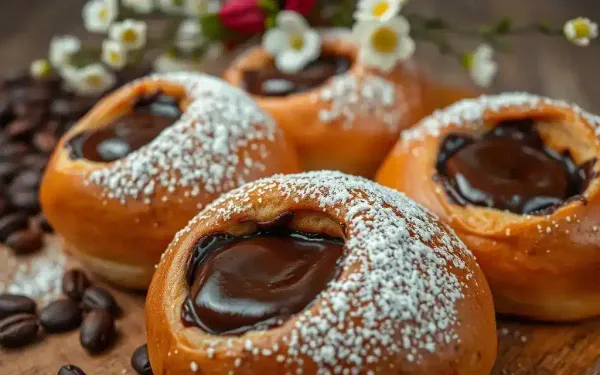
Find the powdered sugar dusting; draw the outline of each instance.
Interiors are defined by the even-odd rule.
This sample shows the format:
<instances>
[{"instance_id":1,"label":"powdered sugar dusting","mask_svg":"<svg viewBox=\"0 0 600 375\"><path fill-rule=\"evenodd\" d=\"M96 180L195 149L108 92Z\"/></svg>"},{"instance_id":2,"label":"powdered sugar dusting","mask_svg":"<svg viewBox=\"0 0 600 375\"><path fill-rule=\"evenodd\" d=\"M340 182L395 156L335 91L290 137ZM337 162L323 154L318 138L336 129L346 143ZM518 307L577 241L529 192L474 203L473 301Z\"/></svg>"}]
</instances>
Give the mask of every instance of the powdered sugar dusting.
<instances>
[{"instance_id":1,"label":"powdered sugar dusting","mask_svg":"<svg viewBox=\"0 0 600 375\"><path fill-rule=\"evenodd\" d=\"M325 124L342 119L344 128L350 128L358 115L365 114L373 116L383 121L392 131L398 128L399 120L407 110L408 106L396 106L397 101L402 98L401 102L408 100L403 91L396 87L393 83L375 75L366 73L359 76L348 74L343 74L332 78L327 85L313 95L313 100L317 100L331 104L328 108L319 110L319 119Z\"/></svg>"},{"instance_id":2,"label":"powdered sugar dusting","mask_svg":"<svg viewBox=\"0 0 600 375\"><path fill-rule=\"evenodd\" d=\"M170 193L183 188L185 197L196 196L203 190L216 193L229 190L246 182L245 178L251 171L264 169L263 161L269 156L264 144L265 140L274 141L275 127L274 121L258 107L242 90L235 88L216 78L200 74L173 73L145 78L167 80L183 85L192 101L189 107L178 120L147 145L102 169L91 172L86 181L102 187L105 198L117 199L125 204L127 198L139 199L148 204L159 186ZM245 150L246 155L239 155L241 148L255 150L258 156L251 157Z\"/></svg>"},{"instance_id":3,"label":"powdered sugar dusting","mask_svg":"<svg viewBox=\"0 0 600 375\"><path fill-rule=\"evenodd\" d=\"M422 120L418 125L403 133L402 139L408 141L430 135L437 136L441 129L450 125L480 127L482 118L486 111L499 111L506 107L515 106L533 108L541 104L545 104L558 107L571 109L575 113L580 116L592 126L596 127L596 134L600 136L600 117L589 113L577 106L561 100L556 100L527 93L521 92L505 93L492 96L483 96L473 99L465 99L445 109L437 111L430 116Z\"/></svg>"},{"instance_id":4,"label":"powdered sugar dusting","mask_svg":"<svg viewBox=\"0 0 600 375\"><path fill-rule=\"evenodd\" d=\"M467 274L467 281L473 277L463 260L473 258L462 243L422 208L402 194L359 177L355 177L336 172L311 172L295 175L281 175L257 181L225 194L192 220L188 226L176 235L174 245L198 223L213 218L227 222L233 214L243 214L257 204L256 197L274 191L281 197L292 198L298 202L314 202L325 211L334 212L346 226L345 256L342 261L343 273L348 275L332 282L317 298L317 314L308 309L300 313L294 327L283 340L286 348L275 347L266 354L255 347L250 339L244 339L245 355L269 356L278 362L303 369L302 355L308 355L319 367L319 373L329 374L333 368L338 373L359 374L370 363L378 362L402 352L410 362L419 361L425 352L434 352L440 346L460 341L455 329L458 325L456 307L457 301L463 299L464 284L454 273L459 269Z\"/></svg>"}]
</instances>

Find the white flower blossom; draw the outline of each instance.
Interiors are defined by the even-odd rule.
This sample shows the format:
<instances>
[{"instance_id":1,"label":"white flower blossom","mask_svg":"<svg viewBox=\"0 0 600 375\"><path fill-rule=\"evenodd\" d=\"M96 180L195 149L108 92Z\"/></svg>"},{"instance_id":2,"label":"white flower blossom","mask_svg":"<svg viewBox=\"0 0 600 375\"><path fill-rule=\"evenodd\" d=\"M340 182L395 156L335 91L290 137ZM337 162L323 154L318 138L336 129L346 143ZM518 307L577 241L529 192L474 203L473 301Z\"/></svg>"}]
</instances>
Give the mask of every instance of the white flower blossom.
<instances>
[{"instance_id":1,"label":"white flower blossom","mask_svg":"<svg viewBox=\"0 0 600 375\"><path fill-rule=\"evenodd\" d=\"M97 63L81 69L77 69L72 67L66 67L61 73L70 88L76 93L80 95L97 95L103 93L114 86L116 82L116 77L101 64Z\"/></svg>"},{"instance_id":2,"label":"white flower blossom","mask_svg":"<svg viewBox=\"0 0 600 375\"><path fill-rule=\"evenodd\" d=\"M222 56L223 50L223 45L220 43L213 43L208 48L205 54L198 58L182 58L170 55L171 54L165 53L161 54L156 60L155 58L153 67L155 72L160 73L164 73L181 71L202 72L205 68L205 62L210 60L214 61Z\"/></svg>"},{"instance_id":3,"label":"white flower blossom","mask_svg":"<svg viewBox=\"0 0 600 375\"><path fill-rule=\"evenodd\" d=\"M357 10L354 14L355 19L360 20L373 20L386 21L398 15L402 7L408 0L361 0L357 6Z\"/></svg>"},{"instance_id":4,"label":"white flower blossom","mask_svg":"<svg viewBox=\"0 0 600 375\"><path fill-rule=\"evenodd\" d=\"M154 0L123 0L123 5L128 8L134 10L134 11L142 14L146 14L151 13L154 9L155 8L154 4Z\"/></svg>"},{"instance_id":5,"label":"white flower blossom","mask_svg":"<svg viewBox=\"0 0 600 375\"><path fill-rule=\"evenodd\" d=\"M491 85L498 71L498 64L493 60L494 51L492 47L486 44L482 44L472 53L465 56L465 67L467 68L472 79L478 86L487 87Z\"/></svg>"},{"instance_id":6,"label":"white flower blossom","mask_svg":"<svg viewBox=\"0 0 600 375\"><path fill-rule=\"evenodd\" d=\"M30 73L32 77L37 79L42 78L49 76L52 71L52 67L49 60L45 59L39 59L32 62L30 68Z\"/></svg>"},{"instance_id":7,"label":"white flower blossom","mask_svg":"<svg viewBox=\"0 0 600 375\"><path fill-rule=\"evenodd\" d=\"M359 59L364 65L376 67L384 71L391 71L395 66L398 61L407 60L414 54L415 48L415 42L410 36L410 26L408 22L404 17L397 16L385 21L360 21L355 24L353 30L353 34L355 39L360 45Z\"/></svg>"},{"instance_id":8,"label":"white flower blossom","mask_svg":"<svg viewBox=\"0 0 600 375\"><path fill-rule=\"evenodd\" d=\"M89 0L83 7L82 15L83 15L84 24L87 30L91 32L98 32L102 33L108 31L109 27L118 17L118 4L117 0Z\"/></svg>"},{"instance_id":9,"label":"white flower blossom","mask_svg":"<svg viewBox=\"0 0 600 375\"><path fill-rule=\"evenodd\" d=\"M294 73L299 71L309 63L317 59L320 55L321 41L319 34L315 30L311 29L305 19L298 13L291 11L281 11L278 15L276 21L276 27L269 29L265 34L263 38L262 44L265 50L274 56L276 66L280 71L288 73Z\"/></svg>"},{"instance_id":10,"label":"white flower blossom","mask_svg":"<svg viewBox=\"0 0 600 375\"><path fill-rule=\"evenodd\" d=\"M185 14L189 16L198 16L203 14L217 11L220 5L218 1L212 0L185 0L184 9Z\"/></svg>"},{"instance_id":11,"label":"white flower blossom","mask_svg":"<svg viewBox=\"0 0 600 375\"><path fill-rule=\"evenodd\" d=\"M52 38L49 51L49 60L53 67L60 68L69 64L70 64L73 56L81 50L81 42L77 37L66 35L64 36L56 36Z\"/></svg>"},{"instance_id":12,"label":"white flower blossom","mask_svg":"<svg viewBox=\"0 0 600 375\"><path fill-rule=\"evenodd\" d=\"M206 41L202 32L201 26L197 18L193 18L184 21L180 24L179 28L175 36L174 42L178 49L185 52L190 52L199 47Z\"/></svg>"},{"instance_id":13,"label":"white flower blossom","mask_svg":"<svg viewBox=\"0 0 600 375\"><path fill-rule=\"evenodd\" d=\"M564 25L563 30L565 36L568 40L577 45L584 47L589 45L592 39L597 38L599 33L597 24L589 19L587 18L579 17L569 21Z\"/></svg>"},{"instance_id":14,"label":"white flower blossom","mask_svg":"<svg viewBox=\"0 0 600 375\"><path fill-rule=\"evenodd\" d=\"M181 15L185 14L186 8L186 0L158 0L160 10L166 13L170 14Z\"/></svg>"},{"instance_id":15,"label":"white flower blossom","mask_svg":"<svg viewBox=\"0 0 600 375\"><path fill-rule=\"evenodd\" d=\"M107 39L103 41L102 48L102 58L103 62L112 68L119 70L125 67L127 63L127 50L122 44L117 41Z\"/></svg>"},{"instance_id":16,"label":"white flower blossom","mask_svg":"<svg viewBox=\"0 0 600 375\"><path fill-rule=\"evenodd\" d=\"M129 19L122 22L113 24L111 27L109 32L110 38L120 43L127 49L139 49L145 46L147 38L147 26L145 22Z\"/></svg>"}]
</instances>

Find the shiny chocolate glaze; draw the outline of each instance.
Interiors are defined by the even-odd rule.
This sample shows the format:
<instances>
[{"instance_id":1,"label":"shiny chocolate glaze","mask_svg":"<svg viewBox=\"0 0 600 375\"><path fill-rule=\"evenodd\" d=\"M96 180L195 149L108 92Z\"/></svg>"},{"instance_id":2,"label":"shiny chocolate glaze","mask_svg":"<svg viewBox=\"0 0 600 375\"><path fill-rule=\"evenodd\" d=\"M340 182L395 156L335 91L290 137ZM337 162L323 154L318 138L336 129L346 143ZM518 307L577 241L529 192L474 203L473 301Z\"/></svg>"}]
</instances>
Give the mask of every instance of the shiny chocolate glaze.
<instances>
[{"instance_id":1,"label":"shiny chocolate glaze","mask_svg":"<svg viewBox=\"0 0 600 375\"><path fill-rule=\"evenodd\" d=\"M243 236L235 236L224 233L211 234L201 239L194 248L187 270L187 281L191 291L182 308L182 320L185 326L196 326L211 334L238 335L251 330L262 330L277 326L294 314L300 312L312 303L316 297L339 272L338 262L343 252L344 240L313 233L296 232L280 224L274 225L261 225L259 231Z\"/></svg>"},{"instance_id":2,"label":"shiny chocolate glaze","mask_svg":"<svg viewBox=\"0 0 600 375\"><path fill-rule=\"evenodd\" d=\"M142 97L136 102L129 113L116 119L105 127L87 130L73 137L67 144L72 159L84 158L96 162L111 162L122 158L152 141L157 136L166 128L172 125L182 114L178 104L178 99L160 94Z\"/></svg>"},{"instance_id":3,"label":"shiny chocolate glaze","mask_svg":"<svg viewBox=\"0 0 600 375\"><path fill-rule=\"evenodd\" d=\"M575 164L568 150L558 152L545 146L536 128L536 122L532 119L504 121L487 133L473 137L465 134L451 133L444 138L439 149L437 164L437 178L444 188L448 196L456 203L462 205L468 204L508 211L518 214L548 214L568 201L575 199L583 199L581 196L594 176L593 169L596 159L589 160L579 166Z\"/></svg>"},{"instance_id":4,"label":"shiny chocolate glaze","mask_svg":"<svg viewBox=\"0 0 600 375\"><path fill-rule=\"evenodd\" d=\"M310 90L321 85L330 78L336 75L344 73L350 69L351 63L350 59L344 56L328 55L324 54L315 61L310 63L303 69L297 73L293 74L288 74L280 71L273 64L254 70L247 70L243 72L243 86L245 90L253 95L260 96L285 96Z\"/></svg>"}]
</instances>

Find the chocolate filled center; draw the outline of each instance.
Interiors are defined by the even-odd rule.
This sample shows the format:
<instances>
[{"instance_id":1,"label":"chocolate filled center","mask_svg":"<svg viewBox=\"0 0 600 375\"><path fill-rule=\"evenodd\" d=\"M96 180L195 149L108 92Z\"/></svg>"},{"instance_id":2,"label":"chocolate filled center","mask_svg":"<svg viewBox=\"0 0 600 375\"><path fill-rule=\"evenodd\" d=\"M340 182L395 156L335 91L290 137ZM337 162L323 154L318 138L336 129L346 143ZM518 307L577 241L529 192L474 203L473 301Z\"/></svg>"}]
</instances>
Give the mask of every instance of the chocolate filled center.
<instances>
[{"instance_id":1,"label":"chocolate filled center","mask_svg":"<svg viewBox=\"0 0 600 375\"><path fill-rule=\"evenodd\" d=\"M593 170L595 159L590 160L578 166L571 157L569 151L558 152L545 146L533 119L504 121L487 133L472 137L464 134L452 133L446 136L440 147L437 164L438 179L451 199L456 203L463 205L469 204L513 212L519 214L548 214L572 198L580 198L594 175Z\"/></svg>"},{"instance_id":2,"label":"chocolate filled center","mask_svg":"<svg viewBox=\"0 0 600 375\"><path fill-rule=\"evenodd\" d=\"M286 319L306 308L337 274L337 263L343 251L343 240L314 234L297 232L287 229L267 230L240 237L223 234L210 235L202 239L195 249L188 273L190 293L182 309L182 318L185 326L197 326L209 333L238 335L250 330L263 330L279 325Z\"/></svg>"},{"instance_id":3,"label":"chocolate filled center","mask_svg":"<svg viewBox=\"0 0 600 375\"><path fill-rule=\"evenodd\" d=\"M97 129L92 129L81 133L72 138L68 143L71 158L75 159L82 158L96 162L111 162L122 158L149 143L165 129L175 123L182 114L178 104L178 99L158 94L140 98L135 104L130 112L116 119L107 126Z\"/></svg>"},{"instance_id":4,"label":"chocolate filled center","mask_svg":"<svg viewBox=\"0 0 600 375\"><path fill-rule=\"evenodd\" d=\"M330 55L324 54L316 60L310 63L297 73L291 74L282 72L272 63L259 69L247 70L243 72L243 85L245 90L250 93L257 96L285 96L310 90L316 87L320 86L333 76L347 72L350 69L351 63L350 59L344 56Z\"/></svg>"}]
</instances>

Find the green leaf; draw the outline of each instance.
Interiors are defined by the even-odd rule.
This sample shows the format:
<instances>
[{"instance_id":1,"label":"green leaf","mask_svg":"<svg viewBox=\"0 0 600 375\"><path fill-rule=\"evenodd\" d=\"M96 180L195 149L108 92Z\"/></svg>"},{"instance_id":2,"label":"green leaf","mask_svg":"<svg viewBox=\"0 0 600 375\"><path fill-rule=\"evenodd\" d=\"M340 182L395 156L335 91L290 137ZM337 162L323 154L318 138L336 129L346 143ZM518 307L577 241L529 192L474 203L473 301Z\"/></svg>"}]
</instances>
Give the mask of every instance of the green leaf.
<instances>
[{"instance_id":1,"label":"green leaf","mask_svg":"<svg viewBox=\"0 0 600 375\"><path fill-rule=\"evenodd\" d=\"M278 1L276 0L258 0L258 6L268 14L271 15L276 14L280 11L280 7Z\"/></svg>"},{"instance_id":2,"label":"green leaf","mask_svg":"<svg viewBox=\"0 0 600 375\"><path fill-rule=\"evenodd\" d=\"M203 35L207 38L212 41L222 41L235 39L236 35L234 31L227 29L221 22L217 13L208 13L200 16L200 19L199 19L202 30Z\"/></svg>"},{"instance_id":3,"label":"green leaf","mask_svg":"<svg viewBox=\"0 0 600 375\"><path fill-rule=\"evenodd\" d=\"M506 34L510 32L512 28L512 22L510 18L506 17L496 23L493 28L497 34Z\"/></svg>"}]
</instances>

